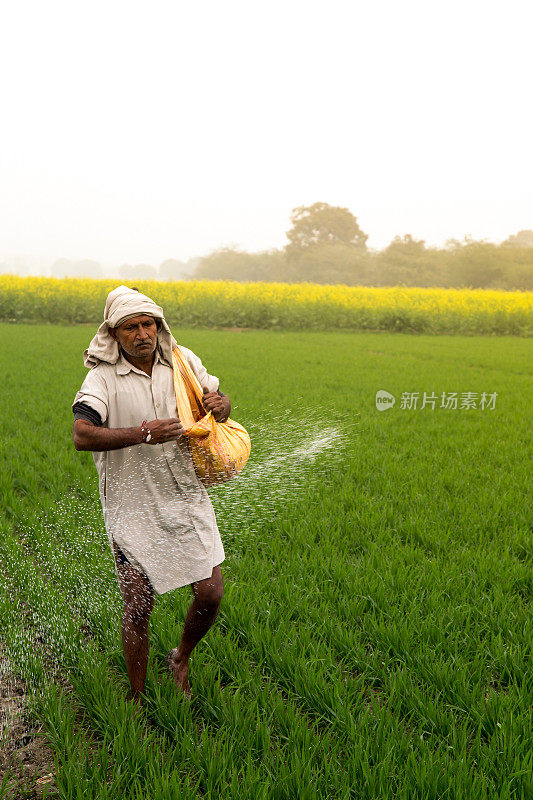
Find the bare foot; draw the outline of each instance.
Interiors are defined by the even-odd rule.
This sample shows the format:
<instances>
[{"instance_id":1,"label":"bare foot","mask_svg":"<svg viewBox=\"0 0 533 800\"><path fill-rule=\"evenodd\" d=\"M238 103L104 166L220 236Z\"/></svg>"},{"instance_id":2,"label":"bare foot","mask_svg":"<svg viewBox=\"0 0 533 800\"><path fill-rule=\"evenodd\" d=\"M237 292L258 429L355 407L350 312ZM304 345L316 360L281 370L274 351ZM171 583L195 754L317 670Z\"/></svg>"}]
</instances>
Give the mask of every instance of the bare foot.
<instances>
[{"instance_id":1,"label":"bare foot","mask_svg":"<svg viewBox=\"0 0 533 800\"><path fill-rule=\"evenodd\" d=\"M172 649L166 657L166 662L169 669L173 674L177 688L181 689L185 697L189 700L191 699L192 695L188 679L188 671L189 659L180 659L177 654L177 648Z\"/></svg>"}]
</instances>

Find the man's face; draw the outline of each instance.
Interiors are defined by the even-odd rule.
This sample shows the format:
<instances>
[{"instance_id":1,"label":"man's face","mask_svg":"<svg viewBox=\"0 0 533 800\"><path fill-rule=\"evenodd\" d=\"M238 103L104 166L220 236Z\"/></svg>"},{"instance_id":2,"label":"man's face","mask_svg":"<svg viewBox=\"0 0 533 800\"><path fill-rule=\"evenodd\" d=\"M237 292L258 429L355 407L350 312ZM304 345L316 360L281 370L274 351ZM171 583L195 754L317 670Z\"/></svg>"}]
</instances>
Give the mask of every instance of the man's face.
<instances>
[{"instance_id":1,"label":"man's face","mask_svg":"<svg viewBox=\"0 0 533 800\"><path fill-rule=\"evenodd\" d=\"M127 355L142 359L148 359L155 351L157 344L157 327L156 320L152 317L146 314L142 314L126 320L116 328L110 330L111 335L115 338Z\"/></svg>"}]
</instances>

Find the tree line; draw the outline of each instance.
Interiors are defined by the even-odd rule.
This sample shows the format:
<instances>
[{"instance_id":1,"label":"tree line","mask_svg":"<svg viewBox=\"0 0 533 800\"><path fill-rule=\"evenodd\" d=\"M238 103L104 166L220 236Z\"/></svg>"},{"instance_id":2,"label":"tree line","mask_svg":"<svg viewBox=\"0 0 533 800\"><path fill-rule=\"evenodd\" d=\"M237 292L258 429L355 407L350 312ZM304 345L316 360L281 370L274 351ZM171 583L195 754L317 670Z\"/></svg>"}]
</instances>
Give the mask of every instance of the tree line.
<instances>
[{"instance_id":1,"label":"tree line","mask_svg":"<svg viewBox=\"0 0 533 800\"><path fill-rule=\"evenodd\" d=\"M426 287L486 288L510 290L533 290L533 230L522 231L498 245L466 237L462 240L449 240L443 248L428 247L425 242L408 235L398 236L383 250L369 250L366 244L368 237L360 228L357 220L348 209L321 203L295 208L291 215L292 228L287 232L288 243L285 248L253 253L248 253L233 247L221 248L202 258L196 268L194 277L198 279L228 279L238 281L260 281L305 282L370 286L393 286L400 285Z\"/></svg>"},{"instance_id":2,"label":"tree line","mask_svg":"<svg viewBox=\"0 0 533 800\"><path fill-rule=\"evenodd\" d=\"M241 282L268 281L296 283L304 282L370 286L398 286L476 288L533 291L533 230L522 230L498 245L466 236L463 240L450 239L440 248L427 246L425 242L410 235L396 236L388 246L381 250L372 250L367 247L368 235L362 231L355 216L347 208L321 203L293 208L286 247L258 252L247 252L235 246L218 248L204 257L195 257L186 262L168 258L157 267L149 264L122 264L113 276L123 281L140 280L232 280ZM59 259L52 265L51 274L55 277L105 277L101 265L94 261ZM11 271L0 264L0 272Z\"/></svg>"}]
</instances>

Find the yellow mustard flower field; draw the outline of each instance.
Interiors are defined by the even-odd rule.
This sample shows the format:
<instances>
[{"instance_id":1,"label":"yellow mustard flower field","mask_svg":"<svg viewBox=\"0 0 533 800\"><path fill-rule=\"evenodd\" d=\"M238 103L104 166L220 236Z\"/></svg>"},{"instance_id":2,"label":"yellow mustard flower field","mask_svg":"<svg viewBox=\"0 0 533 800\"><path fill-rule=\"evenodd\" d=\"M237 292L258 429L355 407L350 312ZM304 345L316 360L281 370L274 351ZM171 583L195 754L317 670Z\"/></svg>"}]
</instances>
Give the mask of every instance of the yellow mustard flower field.
<instances>
[{"instance_id":1,"label":"yellow mustard flower field","mask_svg":"<svg viewBox=\"0 0 533 800\"><path fill-rule=\"evenodd\" d=\"M516 291L398 287L351 287L343 285L293 284L263 282L243 283L228 281L136 281L135 286L162 306L169 324L202 327L237 327L287 329L402 331L413 333L531 335L533 315L533 293ZM3 275L0 279L0 320L7 322L92 323L102 319L107 293L121 283L117 280L65 279Z\"/></svg>"}]
</instances>

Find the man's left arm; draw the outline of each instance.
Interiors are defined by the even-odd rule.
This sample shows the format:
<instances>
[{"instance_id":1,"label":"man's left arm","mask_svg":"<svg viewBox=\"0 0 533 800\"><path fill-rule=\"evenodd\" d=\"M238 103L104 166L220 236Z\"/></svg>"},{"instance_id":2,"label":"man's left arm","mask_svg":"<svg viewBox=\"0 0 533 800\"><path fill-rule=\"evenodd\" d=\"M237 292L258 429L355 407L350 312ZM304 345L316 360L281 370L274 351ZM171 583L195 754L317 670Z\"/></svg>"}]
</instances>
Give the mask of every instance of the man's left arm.
<instances>
[{"instance_id":1,"label":"man's left arm","mask_svg":"<svg viewBox=\"0 0 533 800\"><path fill-rule=\"evenodd\" d=\"M212 411L215 421L222 422L226 421L230 414L231 410L230 398L219 390L219 379L215 376L209 374L203 364L200 358L190 350L180 345L180 349L183 355L187 360L203 390L202 404L207 411Z\"/></svg>"},{"instance_id":2,"label":"man's left arm","mask_svg":"<svg viewBox=\"0 0 533 800\"><path fill-rule=\"evenodd\" d=\"M203 392L202 403L206 409L212 411L214 419L219 422L225 422L230 415L231 409L230 398L219 390L210 392L204 387Z\"/></svg>"}]
</instances>

